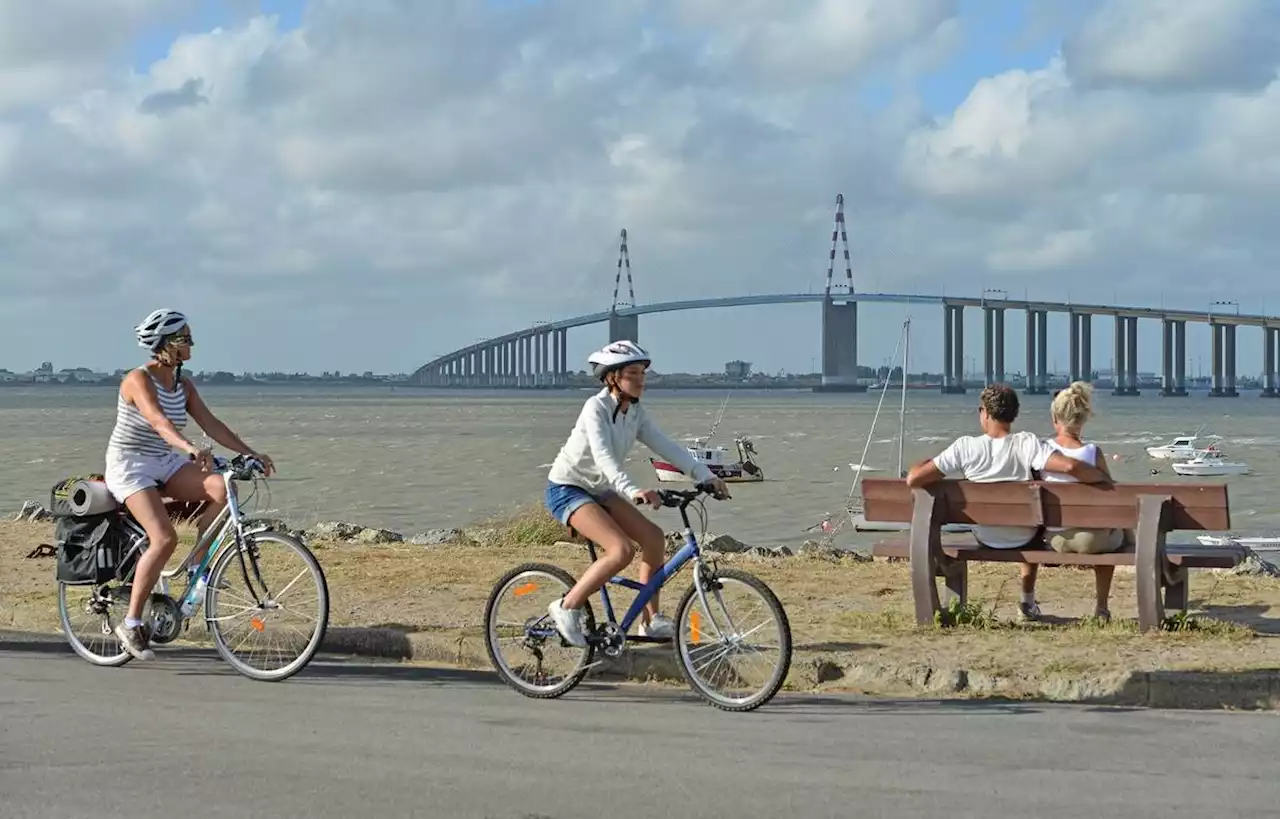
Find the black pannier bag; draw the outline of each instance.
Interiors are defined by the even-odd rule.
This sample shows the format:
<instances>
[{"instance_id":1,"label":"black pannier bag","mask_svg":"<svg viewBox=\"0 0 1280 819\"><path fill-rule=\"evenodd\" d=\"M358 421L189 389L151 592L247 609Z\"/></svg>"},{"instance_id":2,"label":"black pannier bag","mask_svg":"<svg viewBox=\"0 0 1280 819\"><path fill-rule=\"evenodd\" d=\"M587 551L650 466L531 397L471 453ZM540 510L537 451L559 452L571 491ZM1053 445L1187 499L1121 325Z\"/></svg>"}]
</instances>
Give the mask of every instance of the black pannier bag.
<instances>
[{"instance_id":1,"label":"black pannier bag","mask_svg":"<svg viewBox=\"0 0 1280 819\"><path fill-rule=\"evenodd\" d=\"M57 555L56 577L58 581L70 583L93 584L106 582L115 577L116 569L121 557L119 546L121 539L113 524L114 513L82 517L60 516L55 518L55 544Z\"/></svg>"},{"instance_id":2,"label":"black pannier bag","mask_svg":"<svg viewBox=\"0 0 1280 819\"><path fill-rule=\"evenodd\" d=\"M54 534L56 554L56 580L76 584L92 584L103 583L115 578L128 540L118 525L116 512L82 516L72 515L68 502L68 493L71 485L77 480L73 478L55 485L51 491L50 510L54 517Z\"/></svg>"}]
</instances>

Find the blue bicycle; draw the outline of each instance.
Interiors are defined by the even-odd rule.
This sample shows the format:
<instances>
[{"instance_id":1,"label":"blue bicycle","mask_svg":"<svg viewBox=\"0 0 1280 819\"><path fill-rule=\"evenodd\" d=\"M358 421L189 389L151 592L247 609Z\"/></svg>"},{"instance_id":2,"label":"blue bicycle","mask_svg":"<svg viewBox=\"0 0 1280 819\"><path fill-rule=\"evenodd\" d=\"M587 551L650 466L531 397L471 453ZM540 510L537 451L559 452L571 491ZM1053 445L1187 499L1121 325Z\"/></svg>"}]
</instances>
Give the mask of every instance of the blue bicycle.
<instances>
[{"instance_id":1,"label":"blue bicycle","mask_svg":"<svg viewBox=\"0 0 1280 819\"><path fill-rule=\"evenodd\" d=\"M705 511L700 495L715 492L710 485L700 484L692 490L659 490L663 506L680 509L685 543L645 585L617 575L599 592L606 620L598 626L589 602L585 606L586 647L571 647L559 634L546 611L550 602L563 596L576 580L560 566L528 562L509 571L496 582L485 609L486 647L497 673L516 691L533 698L556 698L573 689L595 665L596 651L610 659L620 657L629 643L673 642L677 662L691 688L708 703L727 711L750 711L770 701L783 684L790 668L792 644L789 622L778 598L764 582L744 570L718 567L713 559L703 556L686 512L695 500L705 532ZM675 609L675 641L627 634L650 598L690 561L694 562L693 581ZM610 584L638 592L620 623L616 618L608 589ZM597 558L594 542L586 541L592 562Z\"/></svg>"}]
</instances>

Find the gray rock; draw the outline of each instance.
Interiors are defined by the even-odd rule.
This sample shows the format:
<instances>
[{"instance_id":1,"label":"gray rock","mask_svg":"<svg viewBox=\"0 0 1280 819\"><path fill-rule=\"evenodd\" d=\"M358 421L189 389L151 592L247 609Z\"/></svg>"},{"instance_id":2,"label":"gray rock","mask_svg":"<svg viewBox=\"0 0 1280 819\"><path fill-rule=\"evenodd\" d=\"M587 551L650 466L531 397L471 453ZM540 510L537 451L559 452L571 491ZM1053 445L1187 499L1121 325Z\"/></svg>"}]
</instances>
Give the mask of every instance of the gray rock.
<instances>
[{"instance_id":1,"label":"gray rock","mask_svg":"<svg viewBox=\"0 0 1280 819\"><path fill-rule=\"evenodd\" d=\"M1228 574L1240 576L1269 577L1280 577L1280 568L1275 565L1264 560L1250 549L1241 563L1226 571Z\"/></svg>"},{"instance_id":2,"label":"gray rock","mask_svg":"<svg viewBox=\"0 0 1280 819\"><path fill-rule=\"evenodd\" d=\"M306 532L311 539L349 541L353 540L363 531L365 527L342 521L328 521L317 523Z\"/></svg>"},{"instance_id":3,"label":"gray rock","mask_svg":"<svg viewBox=\"0 0 1280 819\"><path fill-rule=\"evenodd\" d=\"M362 544L384 544L402 542L404 538L401 534L389 530L377 528L364 528L355 536L355 541Z\"/></svg>"},{"instance_id":4,"label":"gray rock","mask_svg":"<svg viewBox=\"0 0 1280 819\"><path fill-rule=\"evenodd\" d=\"M493 542L497 537L498 530L491 527L483 528L469 529L464 531L464 536L469 539L481 545L487 545Z\"/></svg>"},{"instance_id":5,"label":"gray rock","mask_svg":"<svg viewBox=\"0 0 1280 819\"><path fill-rule=\"evenodd\" d=\"M409 541L412 545L440 545L459 542L465 540L465 534L461 529L450 528L446 529L434 529L412 536Z\"/></svg>"},{"instance_id":6,"label":"gray rock","mask_svg":"<svg viewBox=\"0 0 1280 819\"><path fill-rule=\"evenodd\" d=\"M51 520L54 516L40 504L34 501L25 501L21 509L14 518L15 521L20 521L39 522Z\"/></svg>"},{"instance_id":7,"label":"gray rock","mask_svg":"<svg viewBox=\"0 0 1280 819\"><path fill-rule=\"evenodd\" d=\"M729 554L750 552L754 548L728 535L709 535L705 541L700 541L701 548L707 551Z\"/></svg>"}]
</instances>

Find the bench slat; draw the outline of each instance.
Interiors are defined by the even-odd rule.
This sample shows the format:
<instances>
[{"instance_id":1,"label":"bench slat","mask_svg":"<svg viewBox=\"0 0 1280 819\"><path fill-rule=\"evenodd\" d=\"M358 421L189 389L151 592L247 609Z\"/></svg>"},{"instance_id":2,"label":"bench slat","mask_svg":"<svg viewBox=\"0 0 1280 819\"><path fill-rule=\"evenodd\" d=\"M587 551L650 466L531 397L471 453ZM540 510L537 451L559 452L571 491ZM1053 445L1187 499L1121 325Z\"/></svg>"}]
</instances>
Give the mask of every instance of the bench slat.
<instances>
[{"instance_id":1,"label":"bench slat","mask_svg":"<svg viewBox=\"0 0 1280 819\"><path fill-rule=\"evenodd\" d=\"M953 559L969 561L1012 562L1046 565L1118 566L1135 564L1135 552L1132 546L1110 553L1092 554L1060 553L1050 548L996 549L981 546L969 535L942 536L942 553ZM1173 565L1191 568L1233 568L1244 558L1244 550L1237 546L1205 546L1197 544L1166 544L1165 550L1168 561ZM910 558L909 539L888 539L877 543L872 547L871 554L878 557Z\"/></svg>"},{"instance_id":2,"label":"bench slat","mask_svg":"<svg viewBox=\"0 0 1280 819\"><path fill-rule=\"evenodd\" d=\"M1100 486L1072 483L1023 482L1017 483L974 483L966 481L944 480L935 485L943 497L942 519L937 522L1000 526L1035 526L1040 522L1035 499L1037 490L1044 525L1053 527L1134 528L1137 522L1139 495L1167 495L1172 497L1170 527L1175 530L1219 531L1231 529L1227 488L1224 484L1119 484ZM912 491L903 479L867 478L862 481L863 510L867 521L910 522L913 508Z\"/></svg>"}]
</instances>

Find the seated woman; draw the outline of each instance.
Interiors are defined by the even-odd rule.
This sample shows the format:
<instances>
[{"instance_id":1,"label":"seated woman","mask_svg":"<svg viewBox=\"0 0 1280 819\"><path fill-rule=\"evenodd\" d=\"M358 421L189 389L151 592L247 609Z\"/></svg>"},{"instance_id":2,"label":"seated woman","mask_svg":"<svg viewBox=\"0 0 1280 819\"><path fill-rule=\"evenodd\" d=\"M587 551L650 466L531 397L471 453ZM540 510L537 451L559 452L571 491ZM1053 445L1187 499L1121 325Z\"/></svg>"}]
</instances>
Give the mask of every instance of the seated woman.
<instances>
[{"instance_id":1,"label":"seated woman","mask_svg":"<svg viewBox=\"0 0 1280 819\"><path fill-rule=\"evenodd\" d=\"M1084 424L1093 414L1091 399L1093 387L1085 382L1077 381L1055 394L1051 406L1051 419L1057 435L1046 442L1065 456L1089 464L1109 475L1105 456L1096 444L1083 442L1082 435ZM1081 528L1056 529L1052 528L1046 530L1046 539L1050 546L1061 553L1097 554L1115 551L1131 541L1132 535L1121 529L1103 529ZM1110 621L1108 601L1115 566L1095 566L1096 601L1094 617ZM1073 482L1077 479L1067 474L1045 471L1041 478L1046 482Z\"/></svg>"}]
</instances>

